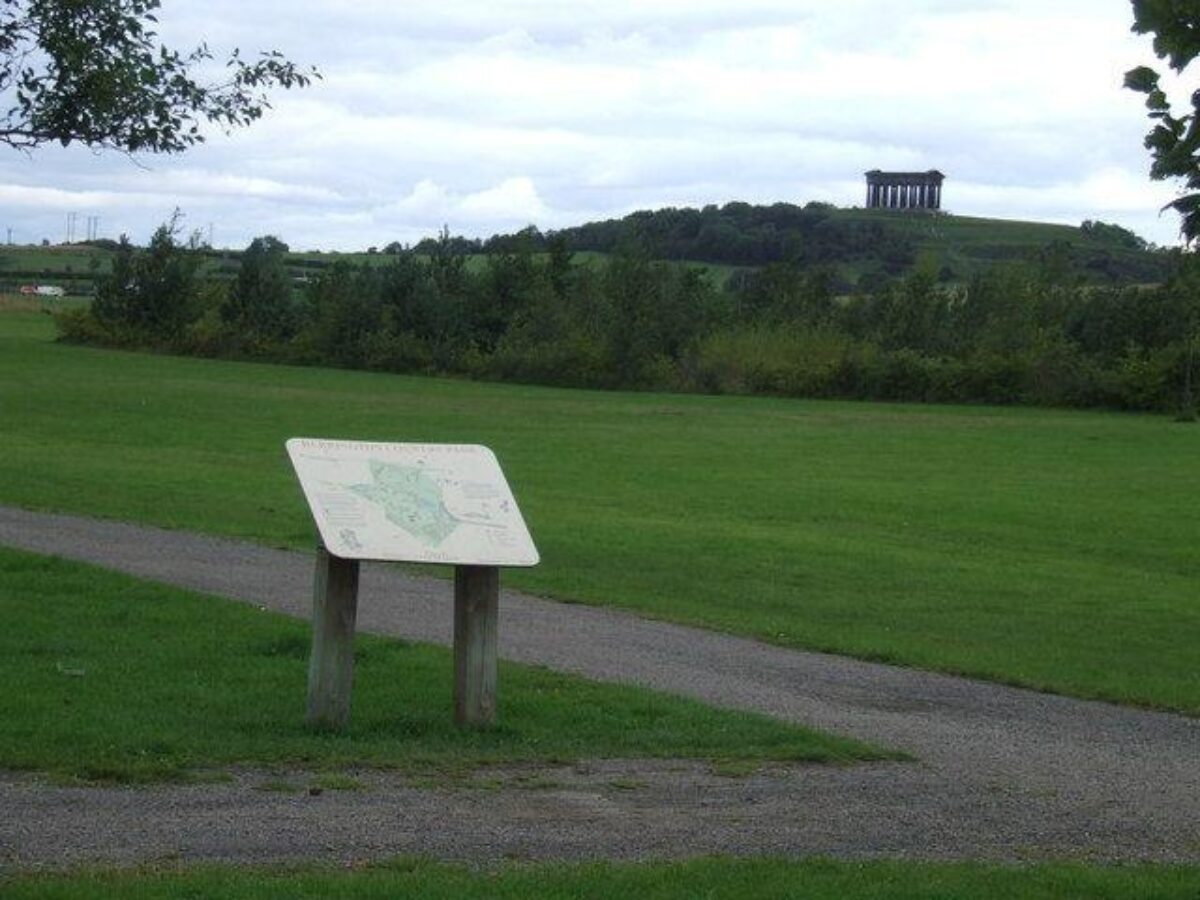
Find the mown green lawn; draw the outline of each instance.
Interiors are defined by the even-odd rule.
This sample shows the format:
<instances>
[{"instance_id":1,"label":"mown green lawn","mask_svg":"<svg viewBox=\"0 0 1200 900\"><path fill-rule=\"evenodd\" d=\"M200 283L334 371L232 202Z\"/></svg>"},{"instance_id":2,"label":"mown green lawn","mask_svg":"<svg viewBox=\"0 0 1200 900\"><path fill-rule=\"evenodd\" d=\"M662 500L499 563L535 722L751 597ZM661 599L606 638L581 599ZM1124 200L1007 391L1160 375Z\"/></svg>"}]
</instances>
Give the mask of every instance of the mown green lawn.
<instances>
[{"instance_id":1,"label":"mown green lawn","mask_svg":"<svg viewBox=\"0 0 1200 900\"><path fill-rule=\"evenodd\" d=\"M497 451L543 556L539 569L505 574L506 583L568 600L614 605L797 647L817 648L1094 697L1200 713L1200 552L1200 429L1158 417L1010 408L907 406L743 398L585 392L130 354L57 345L48 317L11 311L0 317L0 502L222 533L283 546L310 547L312 527L283 453L284 440L295 435L378 440L484 443Z\"/></svg>"},{"instance_id":2,"label":"mown green lawn","mask_svg":"<svg viewBox=\"0 0 1200 900\"><path fill-rule=\"evenodd\" d=\"M60 777L123 782L194 777L196 773L240 763L328 768L369 765L444 773L466 772L481 765L517 761L556 762L592 758L688 758L743 765L767 760L845 762L882 756L858 743L822 735L757 715L715 710L698 703L634 688L602 685L536 668L501 663L497 725L484 729L460 729L452 726L452 663L450 650L359 634L355 644L356 670L350 727L342 734L321 733L305 728L304 713L310 634L307 623L230 601L172 589L89 566L0 548L0 683L9 687L0 692L0 769L27 769Z\"/></svg>"},{"instance_id":3,"label":"mown green lawn","mask_svg":"<svg viewBox=\"0 0 1200 900\"><path fill-rule=\"evenodd\" d=\"M0 887L11 900L136 897L148 900L186 896L218 900L249 900L253 898L396 898L512 898L548 900L705 898L711 900L731 898L829 900L1039 900L1119 900L1193 900L1200 892L1200 871L1194 868L1157 866L1093 867L1065 864L1012 867L959 864L708 859L668 863L560 865L511 865L492 872L472 872L460 867L404 858L391 863L339 872L328 868L256 870L211 867L178 871L104 871L60 876L26 876L0 882Z\"/></svg>"}]
</instances>

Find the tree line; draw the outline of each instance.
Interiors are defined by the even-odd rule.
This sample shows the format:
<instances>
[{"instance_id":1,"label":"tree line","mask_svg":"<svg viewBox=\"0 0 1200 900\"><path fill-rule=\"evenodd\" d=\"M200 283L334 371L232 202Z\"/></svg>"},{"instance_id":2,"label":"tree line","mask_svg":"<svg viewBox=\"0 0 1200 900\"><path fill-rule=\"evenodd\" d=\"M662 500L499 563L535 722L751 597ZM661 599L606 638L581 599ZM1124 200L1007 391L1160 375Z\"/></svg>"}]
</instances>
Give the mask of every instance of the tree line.
<instances>
[{"instance_id":1,"label":"tree line","mask_svg":"<svg viewBox=\"0 0 1200 900\"><path fill-rule=\"evenodd\" d=\"M287 271L287 246L272 236L256 238L241 255L240 267L232 281L202 278L200 249L181 241L170 223L159 228L144 250L122 241L90 307L59 314L60 331L66 340L206 356L583 387L915 401L1012 403L1147 410L1190 410L1192 374L1200 331L1200 267L1192 254L1175 253L1174 275L1159 287L1109 287L1080 284L1051 254L1029 263L998 264L964 285L945 285L928 264L862 294L841 295L828 266L772 263L720 286L702 268L655 260L637 243L627 243L607 258L579 261L560 235L543 242L519 241L471 260L447 233L416 250L393 253L385 265L333 264L298 285Z\"/></svg>"}]
</instances>

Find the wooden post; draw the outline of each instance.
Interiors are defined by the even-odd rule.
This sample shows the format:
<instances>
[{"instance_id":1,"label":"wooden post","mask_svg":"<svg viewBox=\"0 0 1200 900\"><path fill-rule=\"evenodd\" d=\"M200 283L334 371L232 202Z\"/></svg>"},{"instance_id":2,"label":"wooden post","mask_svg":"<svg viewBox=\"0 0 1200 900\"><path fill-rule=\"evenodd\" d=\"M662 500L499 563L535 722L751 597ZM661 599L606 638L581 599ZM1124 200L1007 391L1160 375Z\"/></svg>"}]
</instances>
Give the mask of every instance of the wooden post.
<instances>
[{"instance_id":1,"label":"wooden post","mask_svg":"<svg viewBox=\"0 0 1200 900\"><path fill-rule=\"evenodd\" d=\"M454 718L456 724L470 726L487 725L494 721L496 709L499 568L492 566L457 565L455 572L454 646Z\"/></svg>"},{"instance_id":2,"label":"wooden post","mask_svg":"<svg viewBox=\"0 0 1200 900\"><path fill-rule=\"evenodd\" d=\"M317 549L314 588L312 653L310 658L307 705L307 722L311 726L343 730L349 723L353 671L353 647L356 618L359 571L359 560L341 558L330 554L322 544Z\"/></svg>"}]
</instances>

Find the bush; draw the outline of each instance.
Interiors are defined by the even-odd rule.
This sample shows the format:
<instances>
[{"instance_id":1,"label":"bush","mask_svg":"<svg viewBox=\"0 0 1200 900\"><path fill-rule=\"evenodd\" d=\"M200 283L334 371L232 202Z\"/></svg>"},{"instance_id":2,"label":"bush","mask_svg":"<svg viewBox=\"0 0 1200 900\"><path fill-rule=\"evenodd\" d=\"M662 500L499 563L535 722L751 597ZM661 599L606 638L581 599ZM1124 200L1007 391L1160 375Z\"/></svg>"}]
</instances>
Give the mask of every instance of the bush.
<instances>
[{"instance_id":1,"label":"bush","mask_svg":"<svg viewBox=\"0 0 1200 900\"><path fill-rule=\"evenodd\" d=\"M429 346L415 335L407 332L381 331L366 337L364 345L364 361L366 368L402 373L427 373L433 370L434 355Z\"/></svg>"},{"instance_id":2,"label":"bush","mask_svg":"<svg viewBox=\"0 0 1200 900\"><path fill-rule=\"evenodd\" d=\"M121 334L96 318L88 308L77 308L58 311L52 314L58 330L58 339L67 343L88 344L117 347L136 346L140 343L142 335Z\"/></svg>"},{"instance_id":3,"label":"bush","mask_svg":"<svg viewBox=\"0 0 1200 900\"><path fill-rule=\"evenodd\" d=\"M844 335L826 329L779 328L762 325L729 327L715 332L699 342L690 365L690 383L693 388L710 392L734 394L761 393L791 396L832 396L842 392L836 387L846 359L855 343Z\"/></svg>"},{"instance_id":4,"label":"bush","mask_svg":"<svg viewBox=\"0 0 1200 900\"><path fill-rule=\"evenodd\" d=\"M260 345L285 341L295 334L301 323L300 311L292 296L291 280L285 265L286 244L271 236L255 238L241 255L237 276L220 307L221 317L233 330L244 336L248 345Z\"/></svg>"},{"instance_id":5,"label":"bush","mask_svg":"<svg viewBox=\"0 0 1200 900\"><path fill-rule=\"evenodd\" d=\"M503 339L494 353L487 358L484 368L485 377L499 380L583 388L601 388L610 385L612 378L605 365L605 355L602 345L582 334L575 334L535 343L523 343Z\"/></svg>"},{"instance_id":6,"label":"bush","mask_svg":"<svg viewBox=\"0 0 1200 900\"><path fill-rule=\"evenodd\" d=\"M1179 408L1184 386L1184 370L1187 349L1185 343L1181 341L1152 351L1131 346L1116 367L1116 395L1120 404L1128 409L1154 411L1175 411Z\"/></svg>"},{"instance_id":7,"label":"bush","mask_svg":"<svg viewBox=\"0 0 1200 900\"><path fill-rule=\"evenodd\" d=\"M167 343L179 337L189 322L199 315L197 308L199 256L194 252L176 242L178 214L156 230L146 251L135 251L127 238L122 237L110 274L99 282L91 312L98 321L115 332L128 336L140 335L149 343Z\"/></svg>"}]
</instances>

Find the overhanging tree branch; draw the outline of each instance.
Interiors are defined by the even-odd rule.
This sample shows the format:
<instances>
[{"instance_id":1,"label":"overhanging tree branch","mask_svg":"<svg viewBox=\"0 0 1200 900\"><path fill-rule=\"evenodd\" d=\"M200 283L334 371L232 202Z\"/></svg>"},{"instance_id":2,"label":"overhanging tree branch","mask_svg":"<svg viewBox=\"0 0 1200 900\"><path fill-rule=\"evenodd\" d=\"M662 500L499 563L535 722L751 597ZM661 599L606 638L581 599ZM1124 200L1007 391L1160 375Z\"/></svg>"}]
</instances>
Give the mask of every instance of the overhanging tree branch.
<instances>
[{"instance_id":1,"label":"overhanging tree branch","mask_svg":"<svg viewBox=\"0 0 1200 900\"><path fill-rule=\"evenodd\" d=\"M1154 158L1149 172L1155 180L1182 179L1184 188L1180 196L1163 209L1173 209L1181 215L1181 234L1189 246L1200 239L1200 89L1190 96L1190 111L1176 115L1169 98L1161 86L1159 73L1151 67L1140 66L1125 73L1125 87L1146 95L1145 105L1154 124L1143 142ZM1152 35L1155 54L1178 73L1182 73L1200 53L1200 9L1193 0L1132 0L1134 19L1133 32Z\"/></svg>"},{"instance_id":2,"label":"overhanging tree branch","mask_svg":"<svg viewBox=\"0 0 1200 900\"><path fill-rule=\"evenodd\" d=\"M302 68L272 50L248 62L236 50L225 63L229 77L217 84L199 82L194 71L215 58L204 43L185 53L161 45L154 30L159 0L0 0L0 100L7 108L0 112L0 144L28 150L53 142L132 152L175 153L205 141L201 126L211 122L228 131L255 122L269 106L268 92L275 88L304 87L320 76L315 68Z\"/></svg>"}]
</instances>

